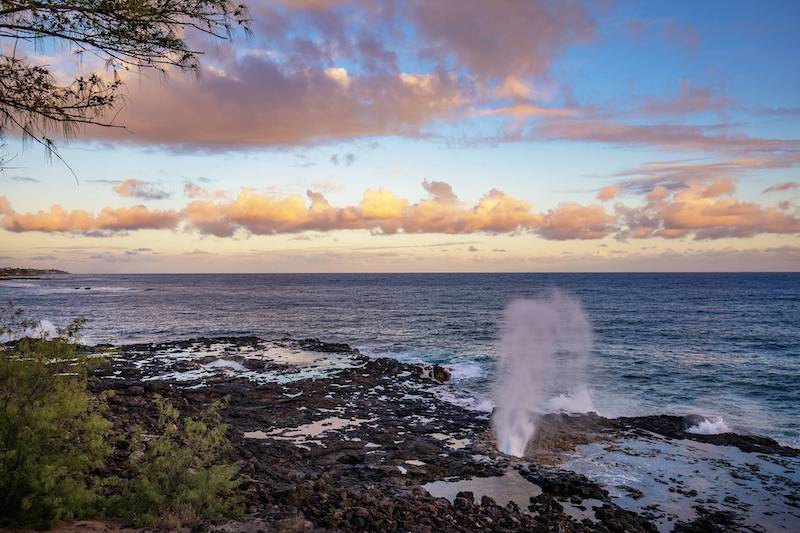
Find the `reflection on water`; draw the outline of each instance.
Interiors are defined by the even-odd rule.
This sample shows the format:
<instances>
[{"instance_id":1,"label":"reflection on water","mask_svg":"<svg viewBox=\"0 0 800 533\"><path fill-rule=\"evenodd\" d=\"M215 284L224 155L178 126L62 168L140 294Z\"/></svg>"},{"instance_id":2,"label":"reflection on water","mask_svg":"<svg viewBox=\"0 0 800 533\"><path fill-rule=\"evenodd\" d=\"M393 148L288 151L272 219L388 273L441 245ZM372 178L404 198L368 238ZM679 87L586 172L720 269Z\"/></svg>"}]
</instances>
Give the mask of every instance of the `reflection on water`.
<instances>
[{"instance_id":1,"label":"reflection on water","mask_svg":"<svg viewBox=\"0 0 800 533\"><path fill-rule=\"evenodd\" d=\"M472 492L477 503L484 496L490 496L499 506L504 506L511 501L515 502L523 511L527 511L530 504L530 498L537 496L542 493L541 488L524 478L515 470L509 469L502 476L480 477L451 481L437 481L425 484L423 488L434 497L444 497L452 502L458 493L463 491Z\"/></svg>"}]
</instances>

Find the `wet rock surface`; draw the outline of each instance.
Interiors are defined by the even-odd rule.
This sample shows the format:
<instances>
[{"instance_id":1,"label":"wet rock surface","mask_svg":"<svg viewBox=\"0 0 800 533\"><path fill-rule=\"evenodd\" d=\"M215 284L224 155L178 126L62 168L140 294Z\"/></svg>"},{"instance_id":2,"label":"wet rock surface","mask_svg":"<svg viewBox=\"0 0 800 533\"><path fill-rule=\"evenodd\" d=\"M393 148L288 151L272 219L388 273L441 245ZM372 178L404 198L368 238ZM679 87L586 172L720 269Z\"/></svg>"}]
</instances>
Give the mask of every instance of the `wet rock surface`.
<instances>
[{"instance_id":1,"label":"wet rock surface","mask_svg":"<svg viewBox=\"0 0 800 533\"><path fill-rule=\"evenodd\" d=\"M444 368L414 366L389 359L369 359L345 344L328 344L315 339L268 341L254 337L233 337L93 348L109 361L96 371L95 391L112 390L109 417L120 431L154 423L157 414L150 400L156 393L168 398L188 417L217 400L227 399L223 415L233 447L229 459L238 465L248 513L239 519L206 521L194 528L203 531L593 531L606 532L670 530L695 531L735 530L739 523L729 512L696 495L704 507L685 522L657 520L669 513L645 509L647 493L628 486L625 498L616 497L610 485L593 480L568 465L554 466L554 457L584 447L614 445L616 441L654 435L716 444L710 435L687 435L682 417L646 417L610 420L593 414L577 416L545 415L530 457L518 459L499 454L494 447L488 414L477 413L444 401L436 393L448 376ZM511 499L461 489L450 498L433 496L422 486L436 481L479 480L516 472L536 490L530 497ZM797 452L756 438L739 436L719 442L787 460ZM628 510L619 505L629 501L643 503Z\"/></svg>"}]
</instances>

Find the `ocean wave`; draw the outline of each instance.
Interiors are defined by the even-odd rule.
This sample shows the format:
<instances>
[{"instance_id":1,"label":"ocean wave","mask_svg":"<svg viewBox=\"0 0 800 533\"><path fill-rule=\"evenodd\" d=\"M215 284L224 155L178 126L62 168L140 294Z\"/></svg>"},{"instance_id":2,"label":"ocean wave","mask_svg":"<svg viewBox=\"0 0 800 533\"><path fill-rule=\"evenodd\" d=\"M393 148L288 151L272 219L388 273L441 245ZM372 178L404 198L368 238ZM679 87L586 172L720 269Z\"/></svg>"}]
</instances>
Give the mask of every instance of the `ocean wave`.
<instances>
[{"instance_id":1,"label":"ocean wave","mask_svg":"<svg viewBox=\"0 0 800 533\"><path fill-rule=\"evenodd\" d=\"M438 388L433 392L438 398L449 403L459 406L468 410L486 413L491 413L494 407L494 403L489 398L478 396L473 396L458 392L448 388Z\"/></svg>"},{"instance_id":2,"label":"ocean wave","mask_svg":"<svg viewBox=\"0 0 800 533\"><path fill-rule=\"evenodd\" d=\"M9 282L3 281L0 285L0 287L9 288L32 288L39 287L39 285L33 283L15 282Z\"/></svg>"},{"instance_id":3,"label":"ocean wave","mask_svg":"<svg viewBox=\"0 0 800 533\"><path fill-rule=\"evenodd\" d=\"M66 292L73 290L88 290L98 292L126 292L136 290L131 287L107 286L78 286L80 287L75 287L60 289Z\"/></svg>"},{"instance_id":4,"label":"ocean wave","mask_svg":"<svg viewBox=\"0 0 800 533\"><path fill-rule=\"evenodd\" d=\"M485 364L469 361L448 362L444 366L450 370L451 374L451 379L454 381L460 381L475 380L483 378L487 376L488 372Z\"/></svg>"},{"instance_id":5,"label":"ocean wave","mask_svg":"<svg viewBox=\"0 0 800 533\"><path fill-rule=\"evenodd\" d=\"M0 334L0 343L4 343L26 337L35 338L51 338L57 335L57 327L51 322L45 319L38 322L37 326L27 328L23 331L16 333L6 333Z\"/></svg>"},{"instance_id":6,"label":"ocean wave","mask_svg":"<svg viewBox=\"0 0 800 533\"><path fill-rule=\"evenodd\" d=\"M72 286L56 286L58 287L30 284L18 284L12 288L26 289L31 290L35 293L40 295L57 294L82 293L119 293L135 291L136 289L130 287L108 286L86 286L82 285Z\"/></svg>"},{"instance_id":7,"label":"ocean wave","mask_svg":"<svg viewBox=\"0 0 800 533\"><path fill-rule=\"evenodd\" d=\"M688 433L707 435L713 435L732 432L731 428L727 425L722 417L718 416L713 416L709 417L706 417L696 424L686 429Z\"/></svg>"}]
</instances>

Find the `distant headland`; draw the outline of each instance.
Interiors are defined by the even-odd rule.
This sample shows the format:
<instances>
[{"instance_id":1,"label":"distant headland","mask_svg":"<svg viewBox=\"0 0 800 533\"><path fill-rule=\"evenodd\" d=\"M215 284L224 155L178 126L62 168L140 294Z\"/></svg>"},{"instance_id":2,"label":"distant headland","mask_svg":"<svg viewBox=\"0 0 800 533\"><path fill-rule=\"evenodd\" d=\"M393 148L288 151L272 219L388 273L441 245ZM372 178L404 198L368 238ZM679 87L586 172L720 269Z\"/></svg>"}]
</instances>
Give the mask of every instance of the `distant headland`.
<instances>
[{"instance_id":1,"label":"distant headland","mask_svg":"<svg viewBox=\"0 0 800 533\"><path fill-rule=\"evenodd\" d=\"M42 276L57 275L69 274L68 272L60 270L54 269L17 268L11 267L0 267L0 280L19 279L35 279Z\"/></svg>"}]
</instances>

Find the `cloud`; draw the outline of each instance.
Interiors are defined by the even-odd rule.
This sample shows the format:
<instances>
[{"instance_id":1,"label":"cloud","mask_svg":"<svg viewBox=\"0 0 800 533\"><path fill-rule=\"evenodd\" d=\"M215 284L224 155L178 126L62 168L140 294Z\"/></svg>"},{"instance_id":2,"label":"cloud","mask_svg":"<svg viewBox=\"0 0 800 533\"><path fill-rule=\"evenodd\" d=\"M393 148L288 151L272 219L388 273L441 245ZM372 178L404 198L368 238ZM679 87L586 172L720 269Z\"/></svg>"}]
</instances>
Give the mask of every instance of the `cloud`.
<instances>
[{"instance_id":1,"label":"cloud","mask_svg":"<svg viewBox=\"0 0 800 533\"><path fill-rule=\"evenodd\" d=\"M337 166L342 165L351 166L355 163L356 159L356 155L352 153L346 153L341 155L335 154L331 155L330 159L331 163Z\"/></svg>"},{"instance_id":2,"label":"cloud","mask_svg":"<svg viewBox=\"0 0 800 533\"><path fill-rule=\"evenodd\" d=\"M697 86L682 80L679 86L678 94L671 98L663 99L647 98L643 104L633 109L630 113L639 116L664 115L672 116L679 115L687 115L712 111L721 112L729 108L733 102L731 98L719 94L709 87Z\"/></svg>"},{"instance_id":3,"label":"cloud","mask_svg":"<svg viewBox=\"0 0 800 533\"><path fill-rule=\"evenodd\" d=\"M181 216L173 211L151 210L141 205L131 207L115 208L105 207L96 215L83 210L68 211L58 204L52 205L48 211L40 211L33 213L15 213L6 199L6 207L1 224L3 229L13 232L21 232L36 231L48 233L79 233L90 236L111 234L117 232L145 229L175 229Z\"/></svg>"},{"instance_id":4,"label":"cloud","mask_svg":"<svg viewBox=\"0 0 800 533\"><path fill-rule=\"evenodd\" d=\"M430 181L425 180L422 185L425 190L431 194L433 198L443 202L453 202L457 201L457 197L450 185L445 182L439 181Z\"/></svg>"},{"instance_id":5,"label":"cloud","mask_svg":"<svg viewBox=\"0 0 800 533\"><path fill-rule=\"evenodd\" d=\"M227 192L223 190L210 191L207 189L191 181L186 181L184 185L184 194L191 199L204 198L221 198L227 196Z\"/></svg>"},{"instance_id":6,"label":"cloud","mask_svg":"<svg viewBox=\"0 0 800 533\"><path fill-rule=\"evenodd\" d=\"M16 175L17 176L13 176L9 177L9 180L20 183L39 183L42 181L38 179L26 176Z\"/></svg>"},{"instance_id":7,"label":"cloud","mask_svg":"<svg viewBox=\"0 0 800 533\"><path fill-rule=\"evenodd\" d=\"M570 113L540 105L533 100L550 97L548 73L554 60L572 44L587 42L595 37L595 18L583 3L536 0L521 2L486 2L482 0L415 0L405 3L302 0L255 3L251 8L255 36L252 42L237 42L236 47L209 47L204 59L202 77L124 74L128 103L114 120L126 129L88 128L89 137L189 149L223 150L291 146L383 135L419 136L428 134L426 128L443 120L464 118L463 110L500 98L486 113L526 116Z\"/></svg>"},{"instance_id":8,"label":"cloud","mask_svg":"<svg viewBox=\"0 0 800 533\"><path fill-rule=\"evenodd\" d=\"M617 196L618 192L618 187L611 185L604 187L598 191L597 195L597 199L601 201L607 201L613 199Z\"/></svg>"},{"instance_id":9,"label":"cloud","mask_svg":"<svg viewBox=\"0 0 800 533\"><path fill-rule=\"evenodd\" d=\"M696 240L735 237L750 237L762 233L785 234L800 234L800 216L796 213L787 213L778 208L762 206L756 203L721 197L732 194L735 189L731 181L717 180L709 184L698 182L690 184L687 189L674 193L662 188L656 196L653 191L648 195L649 203L642 207L632 208L618 205L617 210L626 227L618 236L622 237L645 238L651 237L678 238L692 235Z\"/></svg>"},{"instance_id":10,"label":"cloud","mask_svg":"<svg viewBox=\"0 0 800 533\"><path fill-rule=\"evenodd\" d=\"M208 75L198 80L187 76L176 76L168 80L143 78L141 84L130 84L129 106L122 110L118 120L126 129L91 128L87 134L97 137L137 143L168 145L186 148L223 149L242 149L269 146L300 145L340 139L382 135L420 135L421 128L431 120L447 115L462 102L457 81L443 70L424 74L393 72L364 73L350 76L347 85L311 65L281 62L271 57L245 56L227 59L226 77Z\"/></svg>"},{"instance_id":11,"label":"cloud","mask_svg":"<svg viewBox=\"0 0 800 533\"><path fill-rule=\"evenodd\" d=\"M800 163L800 157L797 152L800 148L800 140L751 137L743 133L736 133L720 126L709 126L674 124L632 124L588 116L573 118L549 119L538 124L529 134L530 139L566 140L635 146L648 146L667 150L723 153L728 154L736 154L740 157L759 157L765 161L769 161L773 168L780 166L792 166Z\"/></svg>"},{"instance_id":12,"label":"cloud","mask_svg":"<svg viewBox=\"0 0 800 533\"><path fill-rule=\"evenodd\" d=\"M504 80L511 75L517 80L546 74L552 61L569 44L594 38L595 21L581 3L543 0L531 0L523 2L486 2L482 0L415 0L408 4L410 15L422 34L423 52L426 56L435 58L452 57L473 75L483 79L494 78ZM519 84L515 92L520 93Z\"/></svg>"},{"instance_id":13,"label":"cloud","mask_svg":"<svg viewBox=\"0 0 800 533\"><path fill-rule=\"evenodd\" d=\"M767 193L786 191L795 189L800 188L800 183L796 182L785 182L777 184L768 187L762 191L762 195Z\"/></svg>"},{"instance_id":14,"label":"cloud","mask_svg":"<svg viewBox=\"0 0 800 533\"><path fill-rule=\"evenodd\" d=\"M588 239L600 239L610 235L614 228L615 216L606 212L600 205L583 206L573 203L565 203L558 206L555 210L551 210L546 213L538 232L542 237L555 240Z\"/></svg>"},{"instance_id":15,"label":"cloud","mask_svg":"<svg viewBox=\"0 0 800 533\"><path fill-rule=\"evenodd\" d=\"M358 230L379 234L534 234L548 240L578 240L601 239L612 236L621 240L632 238L679 238L710 239L753 236L761 233L800 234L800 212L789 203L774 208L734 198L735 186L731 180L719 178L682 181L680 187L669 188L660 184L639 191L643 203L639 205L616 204L610 213L600 204L562 203L552 209L536 212L530 203L493 188L472 205L459 200L448 183L428 180L422 184L429 196L416 202L402 197L383 187L367 189L357 204L340 207L332 205L320 191L308 190L305 195L243 189L234 197L207 197L192 199L181 211L151 210L141 205L122 208L106 207L95 214L82 210L67 211L58 204L48 210L31 213L16 213L5 197L0 197L0 227L13 232L37 231L55 233L78 233L89 236L102 236L143 229L175 229L222 237Z\"/></svg>"},{"instance_id":16,"label":"cloud","mask_svg":"<svg viewBox=\"0 0 800 533\"><path fill-rule=\"evenodd\" d=\"M495 107L476 110L476 114L484 116L508 116L520 119L531 117L568 117L578 115L578 110L570 108L545 107L528 103L520 103L509 106Z\"/></svg>"},{"instance_id":17,"label":"cloud","mask_svg":"<svg viewBox=\"0 0 800 533\"><path fill-rule=\"evenodd\" d=\"M565 204L544 214L533 213L529 203L492 188L473 207L460 203L449 185L443 182L426 182L422 185L432 197L413 203L383 188L366 190L357 206L333 207L320 192L307 191L307 200L299 195L275 197L244 189L234 200L223 202L196 201L189 204L184 211L188 225L203 233L224 237L233 235L239 229L253 234L268 234L357 229L386 234L403 233L433 233L454 234L536 232L546 239L593 239L605 237L611 232L613 217L598 206L583 206L576 204Z\"/></svg>"},{"instance_id":18,"label":"cloud","mask_svg":"<svg viewBox=\"0 0 800 533\"><path fill-rule=\"evenodd\" d=\"M141 199L156 200L165 199L171 196L171 193L165 191L155 184L136 179L127 179L116 184L112 189L119 195L125 197Z\"/></svg>"}]
</instances>

